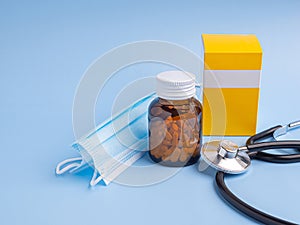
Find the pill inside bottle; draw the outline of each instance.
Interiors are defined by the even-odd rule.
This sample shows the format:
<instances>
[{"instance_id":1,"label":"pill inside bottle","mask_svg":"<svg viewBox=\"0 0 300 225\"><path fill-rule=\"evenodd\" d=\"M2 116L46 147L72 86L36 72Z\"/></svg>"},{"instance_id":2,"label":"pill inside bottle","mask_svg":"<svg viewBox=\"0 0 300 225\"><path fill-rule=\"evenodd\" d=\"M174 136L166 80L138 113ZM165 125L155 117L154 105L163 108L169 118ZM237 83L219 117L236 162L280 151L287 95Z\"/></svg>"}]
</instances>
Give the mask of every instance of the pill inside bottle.
<instances>
[{"instance_id":1,"label":"pill inside bottle","mask_svg":"<svg viewBox=\"0 0 300 225\"><path fill-rule=\"evenodd\" d=\"M149 154L151 159L155 162L165 166L178 167L191 165L197 162L200 156L200 149L202 142L202 105L196 97L195 82L195 77L193 74L182 71L167 71L157 75L156 80L156 92L158 97L151 102L148 113L149 143Z\"/></svg>"}]
</instances>

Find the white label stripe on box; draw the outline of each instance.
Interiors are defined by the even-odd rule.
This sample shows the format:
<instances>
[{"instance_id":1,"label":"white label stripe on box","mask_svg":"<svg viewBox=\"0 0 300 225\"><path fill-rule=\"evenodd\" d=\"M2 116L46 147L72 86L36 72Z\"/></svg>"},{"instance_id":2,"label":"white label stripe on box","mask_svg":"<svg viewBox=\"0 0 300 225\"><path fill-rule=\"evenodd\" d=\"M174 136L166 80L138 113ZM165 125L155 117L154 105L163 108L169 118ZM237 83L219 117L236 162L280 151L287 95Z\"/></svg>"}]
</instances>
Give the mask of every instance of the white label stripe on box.
<instances>
[{"instance_id":1,"label":"white label stripe on box","mask_svg":"<svg viewBox=\"0 0 300 225\"><path fill-rule=\"evenodd\" d=\"M260 84L260 76L261 70L204 70L204 74L203 78L204 84L204 88L259 88Z\"/></svg>"}]
</instances>

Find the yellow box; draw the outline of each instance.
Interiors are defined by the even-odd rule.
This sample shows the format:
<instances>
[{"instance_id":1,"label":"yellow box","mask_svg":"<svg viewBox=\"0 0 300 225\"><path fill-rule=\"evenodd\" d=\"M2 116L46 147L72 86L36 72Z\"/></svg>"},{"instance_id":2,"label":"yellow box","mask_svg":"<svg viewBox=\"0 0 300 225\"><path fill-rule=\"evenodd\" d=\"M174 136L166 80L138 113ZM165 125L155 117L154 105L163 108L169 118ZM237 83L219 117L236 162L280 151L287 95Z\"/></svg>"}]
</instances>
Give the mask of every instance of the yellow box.
<instances>
[{"instance_id":1,"label":"yellow box","mask_svg":"<svg viewBox=\"0 0 300 225\"><path fill-rule=\"evenodd\" d=\"M204 63L203 86L203 135L211 135L246 136L256 134L256 129L259 96L260 78L262 62L262 50L258 40L255 35L202 34L202 38L204 47Z\"/></svg>"}]
</instances>

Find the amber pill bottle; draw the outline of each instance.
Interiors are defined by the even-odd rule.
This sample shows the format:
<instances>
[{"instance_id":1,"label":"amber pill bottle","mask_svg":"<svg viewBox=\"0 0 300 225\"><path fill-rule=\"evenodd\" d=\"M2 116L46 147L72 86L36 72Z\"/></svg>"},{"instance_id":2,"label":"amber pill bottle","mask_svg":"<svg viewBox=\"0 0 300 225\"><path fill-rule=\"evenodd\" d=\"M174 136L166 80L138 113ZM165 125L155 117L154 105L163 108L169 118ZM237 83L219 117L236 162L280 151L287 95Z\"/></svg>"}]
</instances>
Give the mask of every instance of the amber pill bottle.
<instances>
[{"instance_id":1,"label":"amber pill bottle","mask_svg":"<svg viewBox=\"0 0 300 225\"><path fill-rule=\"evenodd\" d=\"M156 75L156 92L158 97L150 103L148 114L149 142L149 154L151 159L155 162L165 166L175 167L179 167L191 165L197 162L200 156L200 149L202 142L202 105L196 97L195 82L195 77L193 74L181 71L167 71Z\"/></svg>"}]
</instances>

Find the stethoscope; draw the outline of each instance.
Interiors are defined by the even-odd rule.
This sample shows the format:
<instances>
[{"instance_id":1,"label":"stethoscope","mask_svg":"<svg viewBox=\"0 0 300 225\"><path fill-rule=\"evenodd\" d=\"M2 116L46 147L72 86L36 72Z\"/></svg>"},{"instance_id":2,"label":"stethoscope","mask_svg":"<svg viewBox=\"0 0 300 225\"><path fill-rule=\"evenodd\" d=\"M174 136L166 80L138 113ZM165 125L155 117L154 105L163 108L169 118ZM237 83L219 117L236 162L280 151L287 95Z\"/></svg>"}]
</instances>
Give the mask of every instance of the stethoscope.
<instances>
[{"instance_id":1,"label":"stethoscope","mask_svg":"<svg viewBox=\"0 0 300 225\"><path fill-rule=\"evenodd\" d=\"M227 140L215 141L211 141L204 144L201 149L201 157L207 164L218 170L215 177L216 185L219 192L224 199L235 208L249 216L263 223L276 225L283 224L296 224L273 216L259 210L249 205L240 199L229 190L224 180L226 174L239 174L245 172L249 167L251 163L251 159L256 159L276 163L291 163L300 162L300 154L275 154L264 152L264 150L288 148L289 149L295 149L300 150L300 141L294 140L287 140L283 141L278 139L279 136L286 134L293 129L300 128L300 121L297 121L284 126L279 125L266 130L253 136L248 139L245 146L241 147L232 142ZM274 138L274 141L260 142L269 138Z\"/></svg>"}]
</instances>

